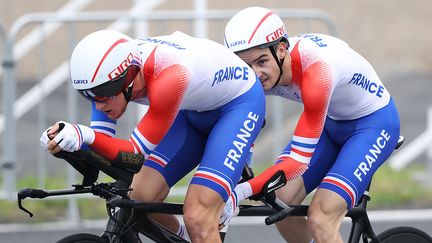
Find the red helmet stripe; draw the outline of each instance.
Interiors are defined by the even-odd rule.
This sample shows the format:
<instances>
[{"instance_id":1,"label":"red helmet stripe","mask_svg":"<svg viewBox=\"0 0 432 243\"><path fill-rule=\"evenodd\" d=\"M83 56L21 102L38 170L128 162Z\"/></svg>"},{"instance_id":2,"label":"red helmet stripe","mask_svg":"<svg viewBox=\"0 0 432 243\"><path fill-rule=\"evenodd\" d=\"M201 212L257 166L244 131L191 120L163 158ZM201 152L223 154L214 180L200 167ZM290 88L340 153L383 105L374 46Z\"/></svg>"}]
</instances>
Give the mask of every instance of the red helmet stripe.
<instances>
[{"instance_id":1,"label":"red helmet stripe","mask_svg":"<svg viewBox=\"0 0 432 243\"><path fill-rule=\"evenodd\" d=\"M100 68L100 67L105 59L108 55L115 47L121 43L127 42L128 40L124 38L117 40L107 51L102 58L99 63L92 78L91 82L93 82Z\"/></svg>"},{"instance_id":2,"label":"red helmet stripe","mask_svg":"<svg viewBox=\"0 0 432 243\"><path fill-rule=\"evenodd\" d=\"M250 43L259 27L260 27L265 20L271 15L274 13L270 11L270 12L265 15L258 24L252 34L248 42L249 45Z\"/></svg>"}]
</instances>

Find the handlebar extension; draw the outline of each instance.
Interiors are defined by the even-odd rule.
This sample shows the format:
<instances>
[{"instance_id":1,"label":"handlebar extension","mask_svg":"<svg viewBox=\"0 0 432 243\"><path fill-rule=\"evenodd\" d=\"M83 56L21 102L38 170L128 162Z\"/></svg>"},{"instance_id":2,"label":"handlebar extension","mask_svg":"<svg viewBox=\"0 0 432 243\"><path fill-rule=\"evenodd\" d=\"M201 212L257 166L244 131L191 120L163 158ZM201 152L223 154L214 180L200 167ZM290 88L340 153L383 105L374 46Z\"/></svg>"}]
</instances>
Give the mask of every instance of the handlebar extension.
<instances>
[{"instance_id":1,"label":"handlebar extension","mask_svg":"<svg viewBox=\"0 0 432 243\"><path fill-rule=\"evenodd\" d=\"M41 199L46 197L49 196L49 193L46 191L38 189L26 188L21 190L17 193L19 199L24 199L28 197L33 198L39 198Z\"/></svg>"},{"instance_id":2,"label":"handlebar extension","mask_svg":"<svg viewBox=\"0 0 432 243\"><path fill-rule=\"evenodd\" d=\"M288 207L278 212L273 215L267 217L265 220L266 225L270 225L275 223L285 218L290 214L293 209L292 207Z\"/></svg>"},{"instance_id":3,"label":"handlebar extension","mask_svg":"<svg viewBox=\"0 0 432 243\"><path fill-rule=\"evenodd\" d=\"M135 201L132 200L128 198L115 197L108 201L107 202L107 206L111 208L119 207L122 208L133 208L135 205Z\"/></svg>"}]
</instances>

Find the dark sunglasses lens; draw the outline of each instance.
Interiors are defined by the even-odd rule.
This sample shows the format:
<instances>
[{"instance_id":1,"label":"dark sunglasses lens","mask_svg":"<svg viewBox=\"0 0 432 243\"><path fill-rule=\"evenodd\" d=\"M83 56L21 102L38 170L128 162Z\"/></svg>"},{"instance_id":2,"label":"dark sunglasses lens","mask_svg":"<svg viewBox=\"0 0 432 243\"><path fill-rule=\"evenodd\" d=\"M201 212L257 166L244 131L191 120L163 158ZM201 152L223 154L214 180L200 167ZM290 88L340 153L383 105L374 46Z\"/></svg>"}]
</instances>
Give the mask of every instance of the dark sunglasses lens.
<instances>
[{"instance_id":1,"label":"dark sunglasses lens","mask_svg":"<svg viewBox=\"0 0 432 243\"><path fill-rule=\"evenodd\" d=\"M79 94L88 100L94 102L106 102L109 98L110 97L105 97L97 96L91 93L91 91L85 90L78 90Z\"/></svg>"},{"instance_id":2,"label":"dark sunglasses lens","mask_svg":"<svg viewBox=\"0 0 432 243\"><path fill-rule=\"evenodd\" d=\"M138 66L132 65L131 65L121 74L116 78L103 84L98 86L91 89L91 91L94 95L102 97L111 97L115 96L119 94L128 87L138 73L140 69Z\"/></svg>"},{"instance_id":3,"label":"dark sunglasses lens","mask_svg":"<svg viewBox=\"0 0 432 243\"><path fill-rule=\"evenodd\" d=\"M97 96L107 97L111 97L115 96L121 92L124 84L125 78L126 75L122 75L114 80L109 81L103 84L98 86L91 89L91 92Z\"/></svg>"}]
</instances>

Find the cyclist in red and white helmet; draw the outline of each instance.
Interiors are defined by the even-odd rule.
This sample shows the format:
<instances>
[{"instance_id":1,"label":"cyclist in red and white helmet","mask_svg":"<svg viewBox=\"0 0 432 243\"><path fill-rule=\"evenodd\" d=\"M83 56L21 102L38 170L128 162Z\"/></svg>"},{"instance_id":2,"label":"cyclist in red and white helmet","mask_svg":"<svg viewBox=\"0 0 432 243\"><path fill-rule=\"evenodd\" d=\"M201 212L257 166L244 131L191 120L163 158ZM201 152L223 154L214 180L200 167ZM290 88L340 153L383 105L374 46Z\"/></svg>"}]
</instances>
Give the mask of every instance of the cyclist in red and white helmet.
<instances>
[{"instance_id":1,"label":"cyclist in red and white helmet","mask_svg":"<svg viewBox=\"0 0 432 243\"><path fill-rule=\"evenodd\" d=\"M75 47L70 60L70 69L72 84L73 87L78 90L81 95L90 100L99 101L105 101L123 91L127 102L131 99L130 95L131 88L129 86L135 76L140 72L141 60L136 44L130 37L118 32L105 30L99 31L87 36ZM85 65L82 64L85 60Z\"/></svg>"},{"instance_id":2,"label":"cyclist in red and white helmet","mask_svg":"<svg viewBox=\"0 0 432 243\"><path fill-rule=\"evenodd\" d=\"M300 204L308 194L317 189L310 205L307 221L303 218L287 219L277 224L279 231L288 242L309 242L312 236L316 242L343 242L339 232L339 228L346 212L357 203L377 169L390 155L396 146L400 130L399 116L394 101L371 65L365 59L342 40L327 35L311 33L288 38L285 26L279 16L269 9L258 7L251 7L240 11L228 21L225 31L225 44L247 63L251 66L259 78L267 95L274 95L302 103L304 109L298 121L291 140L272 166L260 175L247 182L238 185L235 189L238 201L260 193L265 183L278 171L283 171L288 181L287 185L276 192L277 196L289 204Z\"/></svg>"},{"instance_id":3,"label":"cyclist in red and white helmet","mask_svg":"<svg viewBox=\"0 0 432 243\"><path fill-rule=\"evenodd\" d=\"M41 145L52 153L62 150L71 152L81 149L84 143L107 159L115 159L120 151L139 153L144 155L146 159L140 172L134 176L132 184L132 197L145 201L161 201L166 198L171 187L190 171L197 167L188 189L184 205L184 219L190 237L193 242L221 242L218 229L220 214L227 200L240 177L251 147L262 126L265 114L265 97L257 77L249 66L224 46L210 40L194 38L180 32L175 32L171 35L133 39L115 31L103 30L92 33L79 42L72 54L70 62L71 79L73 87L92 103L92 120L91 127L63 122L64 127L60 132L58 123L42 134ZM134 129L129 139L114 138L117 120L121 117L127 107L128 101L148 105L148 110ZM171 222L168 226L174 233L182 234L182 229L175 220Z\"/></svg>"},{"instance_id":4,"label":"cyclist in red and white helmet","mask_svg":"<svg viewBox=\"0 0 432 243\"><path fill-rule=\"evenodd\" d=\"M280 42L284 42L288 48L289 47L288 36L285 25L279 16L266 9L258 7L251 7L232 17L226 28L224 40L226 46L227 46L233 51L237 53L256 47L269 50L276 63L279 70L279 76L273 86L277 86L283 74L283 68L282 68L285 58L284 56L280 57L277 53L277 48Z\"/></svg>"}]
</instances>

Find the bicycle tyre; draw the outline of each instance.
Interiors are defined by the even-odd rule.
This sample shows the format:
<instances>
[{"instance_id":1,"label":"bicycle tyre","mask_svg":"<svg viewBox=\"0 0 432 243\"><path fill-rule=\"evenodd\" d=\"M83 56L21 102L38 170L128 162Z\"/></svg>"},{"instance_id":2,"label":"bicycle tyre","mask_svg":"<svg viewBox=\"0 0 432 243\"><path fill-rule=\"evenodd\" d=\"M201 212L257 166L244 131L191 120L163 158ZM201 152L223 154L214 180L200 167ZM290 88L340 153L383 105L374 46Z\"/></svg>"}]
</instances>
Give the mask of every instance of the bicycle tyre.
<instances>
[{"instance_id":1,"label":"bicycle tyre","mask_svg":"<svg viewBox=\"0 0 432 243\"><path fill-rule=\"evenodd\" d=\"M57 241L57 243L108 243L108 241L106 239L96 235L87 233L78 233L76 234L70 235Z\"/></svg>"},{"instance_id":2,"label":"bicycle tyre","mask_svg":"<svg viewBox=\"0 0 432 243\"><path fill-rule=\"evenodd\" d=\"M377 236L380 240L383 243L432 243L432 238L426 233L416 228L412 227L401 226L401 227L390 228L390 229L384 231Z\"/></svg>"}]
</instances>

